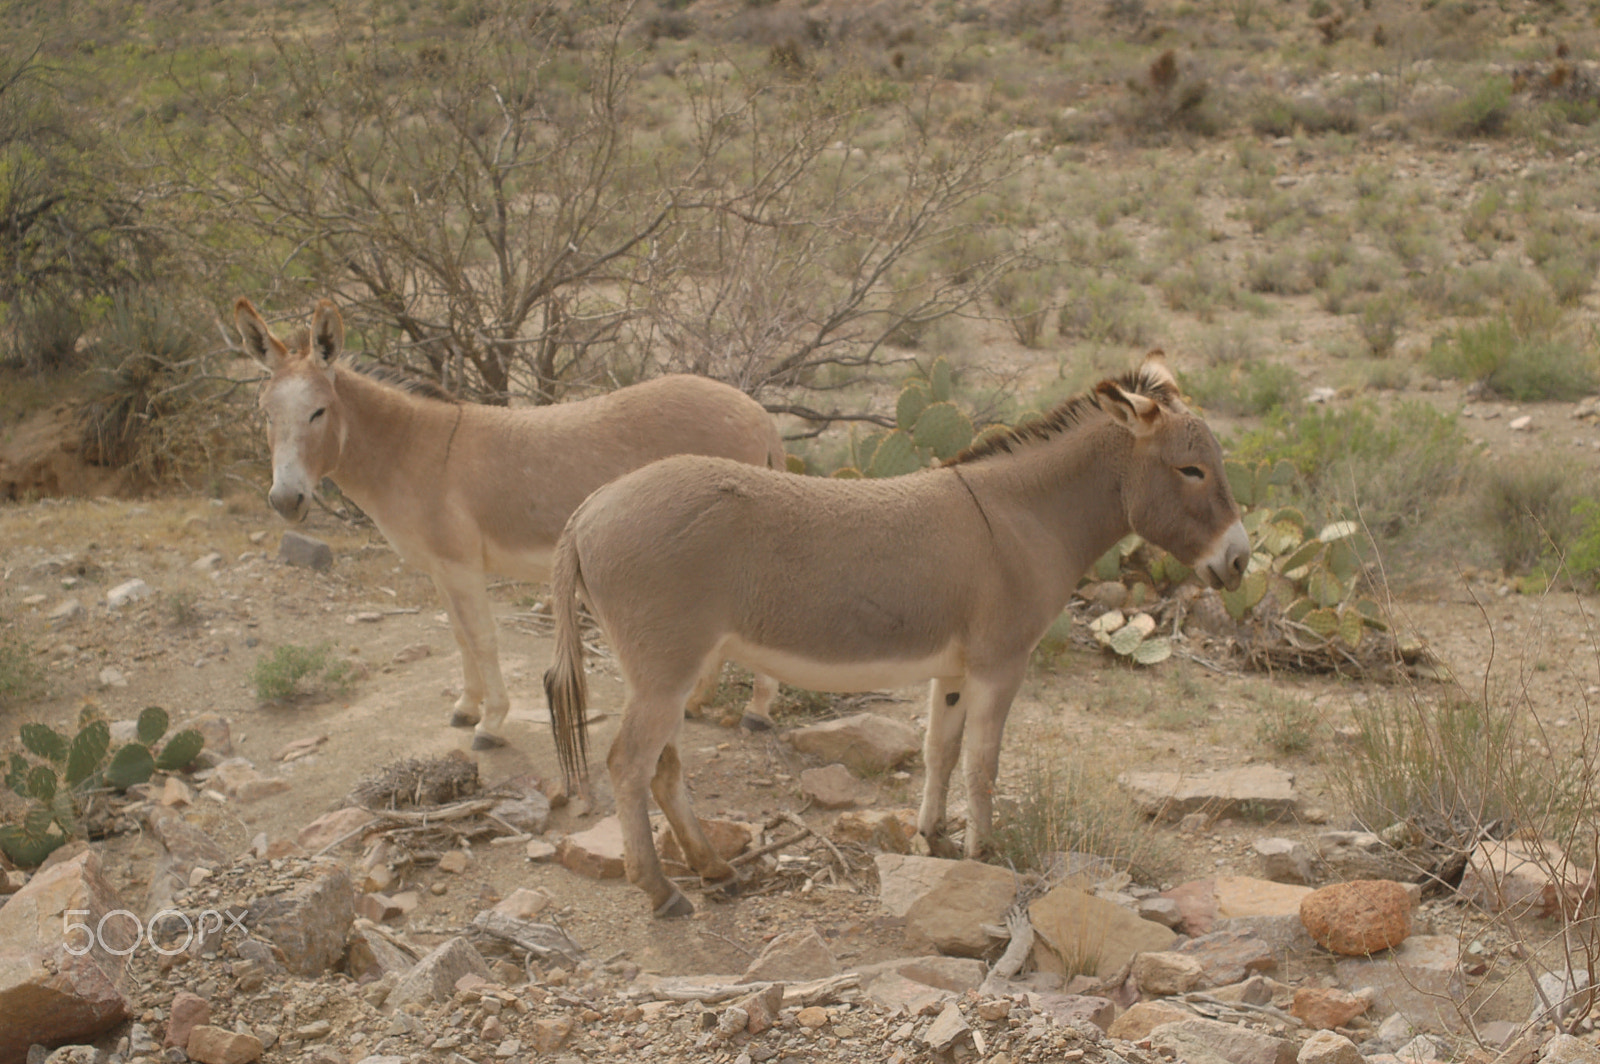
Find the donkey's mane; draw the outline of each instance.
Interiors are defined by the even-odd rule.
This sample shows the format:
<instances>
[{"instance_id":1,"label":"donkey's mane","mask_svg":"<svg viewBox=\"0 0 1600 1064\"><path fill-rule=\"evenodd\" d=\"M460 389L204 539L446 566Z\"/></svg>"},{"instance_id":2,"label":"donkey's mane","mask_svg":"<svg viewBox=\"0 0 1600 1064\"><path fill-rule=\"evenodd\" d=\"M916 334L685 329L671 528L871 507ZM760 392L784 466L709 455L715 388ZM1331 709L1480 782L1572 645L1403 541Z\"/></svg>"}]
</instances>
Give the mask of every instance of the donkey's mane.
<instances>
[{"instance_id":1,"label":"donkey's mane","mask_svg":"<svg viewBox=\"0 0 1600 1064\"><path fill-rule=\"evenodd\" d=\"M1094 389L1064 401L1044 415L986 436L948 460L945 465L968 463L1000 453L1010 453L1020 446L1049 439L1082 422L1087 415L1100 410ZM1109 380L1126 392L1145 396L1170 409L1179 399L1179 392L1166 377L1141 367Z\"/></svg>"},{"instance_id":2,"label":"donkey's mane","mask_svg":"<svg viewBox=\"0 0 1600 1064\"><path fill-rule=\"evenodd\" d=\"M462 402L460 398L436 382L411 372L401 370L366 359L345 358L338 363L366 377L420 398L454 404Z\"/></svg>"}]
</instances>

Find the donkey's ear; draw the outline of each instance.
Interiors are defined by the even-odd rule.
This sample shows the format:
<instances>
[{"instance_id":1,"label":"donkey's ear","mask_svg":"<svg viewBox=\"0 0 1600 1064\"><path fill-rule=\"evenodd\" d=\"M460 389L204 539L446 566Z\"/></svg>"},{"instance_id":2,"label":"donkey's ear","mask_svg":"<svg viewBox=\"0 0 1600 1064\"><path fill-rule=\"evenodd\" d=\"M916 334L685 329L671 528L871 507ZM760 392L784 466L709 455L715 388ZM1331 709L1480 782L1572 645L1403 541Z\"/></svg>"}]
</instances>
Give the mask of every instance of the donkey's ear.
<instances>
[{"instance_id":1,"label":"donkey's ear","mask_svg":"<svg viewBox=\"0 0 1600 1064\"><path fill-rule=\"evenodd\" d=\"M1140 368L1140 375L1153 382L1171 387L1174 393L1179 392L1179 386L1175 376L1171 370L1163 350L1156 348L1148 352Z\"/></svg>"},{"instance_id":2,"label":"donkey's ear","mask_svg":"<svg viewBox=\"0 0 1600 1064\"><path fill-rule=\"evenodd\" d=\"M247 298L241 297L235 303L235 323L241 335L245 349L250 356L275 373L287 360L288 349L272 332L270 328Z\"/></svg>"},{"instance_id":3,"label":"donkey's ear","mask_svg":"<svg viewBox=\"0 0 1600 1064\"><path fill-rule=\"evenodd\" d=\"M1106 380L1096 386L1096 399L1100 408L1138 437L1147 436L1154 432L1163 415L1163 410L1157 402L1146 395L1125 390L1116 381Z\"/></svg>"},{"instance_id":4,"label":"donkey's ear","mask_svg":"<svg viewBox=\"0 0 1600 1064\"><path fill-rule=\"evenodd\" d=\"M314 311L311 329L311 348L313 356L324 368L329 368L342 352L344 341L344 326L340 312L331 300L323 299L318 302Z\"/></svg>"}]
</instances>

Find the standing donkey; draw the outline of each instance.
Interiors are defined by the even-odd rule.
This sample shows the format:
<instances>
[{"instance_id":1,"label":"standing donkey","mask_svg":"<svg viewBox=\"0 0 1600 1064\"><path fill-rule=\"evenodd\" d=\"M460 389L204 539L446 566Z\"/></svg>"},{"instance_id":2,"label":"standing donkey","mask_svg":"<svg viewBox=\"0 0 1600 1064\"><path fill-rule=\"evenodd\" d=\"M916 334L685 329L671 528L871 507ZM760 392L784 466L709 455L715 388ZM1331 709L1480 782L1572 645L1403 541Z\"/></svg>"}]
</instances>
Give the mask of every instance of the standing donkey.
<instances>
[{"instance_id":1,"label":"standing donkey","mask_svg":"<svg viewBox=\"0 0 1600 1064\"><path fill-rule=\"evenodd\" d=\"M499 667L496 633L484 577L490 571L529 581L547 580L556 540L570 515L593 490L623 474L665 456L696 453L782 471L786 455L774 422L761 405L731 386L695 376L666 376L585 401L518 409L463 403L427 382L389 383L340 359L345 335L341 315L331 300L316 304L309 333L301 332L293 349L275 336L248 299L237 300L234 317L248 351L272 372L259 400L268 420L273 469L270 505L287 520L302 520L320 479L327 476L369 516L402 559L429 572L449 615L463 659L464 687L449 720L454 727L475 726L474 749L504 745L499 731L510 704ZM776 691L776 681L758 675L750 712L758 723Z\"/></svg>"},{"instance_id":2,"label":"standing donkey","mask_svg":"<svg viewBox=\"0 0 1600 1064\"><path fill-rule=\"evenodd\" d=\"M621 821L628 878L648 894L657 916L686 916L694 907L663 874L650 832L647 803L652 792L694 869L709 883L731 878L734 870L711 849L688 802L676 741L685 701L707 668L729 658L803 688L844 692L893 687L931 678L919 833L932 843L943 827L948 783L966 732L967 855L979 856L988 841L1002 730L1033 648L1063 609L1086 567L1132 529L1191 565L1210 586L1238 587L1250 558L1249 540L1225 477L1219 444L1203 421L1186 410L1159 351L1138 369L1067 402L1042 419L979 442L940 468L882 481L787 476L706 457L673 458L636 471L595 492L576 510L557 547L552 582L557 629L555 661L544 679L562 765L569 779L586 775L585 685L576 609L581 596L603 627L628 685L626 707L607 761Z\"/></svg>"}]
</instances>

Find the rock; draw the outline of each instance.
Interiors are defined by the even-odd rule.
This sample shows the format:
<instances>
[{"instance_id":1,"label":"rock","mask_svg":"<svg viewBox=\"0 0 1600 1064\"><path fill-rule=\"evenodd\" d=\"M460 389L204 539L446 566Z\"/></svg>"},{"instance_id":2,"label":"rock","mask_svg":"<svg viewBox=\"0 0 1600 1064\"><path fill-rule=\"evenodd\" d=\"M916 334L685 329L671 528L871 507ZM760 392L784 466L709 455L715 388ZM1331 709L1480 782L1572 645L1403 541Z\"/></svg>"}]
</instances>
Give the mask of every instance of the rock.
<instances>
[{"instance_id":1,"label":"rock","mask_svg":"<svg viewBox=\"0 0 1600 1064\"><path fill-rule=\"evenodd\" d=\"M97 677L99 683L102 688L127 688L128 680L122 671L112 666L108 666L101 669Z\"/></svg>"},{"instance_id":2,"label":"rock","mask_svg":"<svg viewBox=\"0 0 1600 1064\"><path fill-rule=\"evenodd\" d=\"M550 799L536 791L519 798L500 801L490 811L490 815L501 820L519 832L532 835L542 834L546 830L551 813Z\"/></svg>"},{"instance_id":3,"label":"rock","mask_svg":"<svg viewBox=\"0 0 1600 1064\"><path fill-rule=\"evenodd\" d=\"M534 1048L537 1054L547 1055L553 1053L564 1045L570 1037L574 1028L573 1021L565 1018L535 1020L532 1026L532 1039Z\"/></svg>"},{"instance_id":4,"label":"rock","mask_svg":"<svg viewBox=\"0 0 1600 1064\"><path fill-rule=\"evenodd\" d=\"M699 823L714 852L725 860L731 860L745 851L756 836L756 830L747 824L725 819L702 819ZM665 825L656 837L657 850L662 860L682 867L687 874L688 866L676 837Z\"/></svg>"},{"instance_id":5,"label":"rock","mask_svg":"<svg viewBox=\"0 0 1600 1064\"><path fill-rule=\"evenodd\" d=\"M206 833L175 810L162 807L153 807L146 813L145 822L150 831L180 868L185 879L193 867L226 868L231 864L230 858Z\"/></svg>"},{"instance_id":6,"label":"rock","mask_svg":"<svg viewBox=\"0 0 1600 1064\"><path fill-rule=\"evenodd\" d=\"M1168 950L1177 938L1170 929L1139 917L1123 907L1063 884L1030 904L1029 912L1036 934L1034 958L1039 970L1063 974L1085 971L1092 967L1095 978L1110 978L1137 952Z\"/></svg>"},{"instance_id":7,"label":"rock","mask_svg":"<svg viewBox=\"0 0 1600 1064\"><path fill-rule=\"evenodd\" d=\"M465 871L470 862L470 856L466 851L459 849L452 849L444 853L438 861L437 868L442 872L450 874L459 874Z\"/></svg>"},{"instance_id":8,"label":"rock","mask_svg":"<svg viewBox=\"0 0 1600 1064\"><path fill-rule=\"evenodd\" d=\"M532 839L526 844L525 853L529 860L541 862L551 860L556 856L557 848L554 844L542 839Z\"/></svg>"},{"instance_id":9,"label":"rock","mask_svg":"<svg viewBox=\"0 0 1600 1064\"><path fill-rule=\"evenodd\" d=\"M1116 1016L1117 1007L1115 1003L1103 997L1045 991L1041 992L1031 992L1026 995L1030 1008L1041 1015L1047 1016L1058 1026L1083 1028L1089 1024L1104 1031L1113 1023Z\"/></svg>"},{"instance_id":10,"label":"rock","mask_svg":"<svg viewBox=\"0 0 1600 1064\"><path fill-rule=\"evenodd\" d=\"M390 975L401 976L413 968L416 963L411 956L376 931L363 927L358 927L352 932L346 954L346 971L360 983L369 983Z\"/></svg>"},{"instance_id":11,"label":"rock","mask_svg":"<svg viewBox=\"0 0 1600 1064\"><path fill-rule=\"evenodd\" d=\"M228 719L216 714L204 714L193 719L186 726L199 732L204 740L204 752L214 754L222 758L232 757L231 728Z\"/></svg>"},{"instance_id":12,"label":"rock","mask_svg":"<svg viewBox=\"0 0 1600 1064\"><path fill-rule=\"evenodd\" d=\"M273 759L280 762L287 763L309 756L319 748L328 742L328 735L315 735L293 740L286 744L274 755Z\"/></svg>"},{"instance_id":13,"label":"rock","mask_svg":"<svg viewBox=\"0 0 1600 1064\"><path fill-rule=\"evenodd\" d=\"M1588 871L1576 866L1553 840L1513 839L1480 842L1470 857L1459 890L1464 897L1492 912L1514 911L1517 916L1530 914L1543 918L1559 917L1564 913L1576 913L1586 898L1592 896L1594 886Z\"/></svg>"},{"instance_id":14,"label":"rock","mask_svg":"<svg viewBox=\"0 0 1600 1064\"><path fill-rule=\"evenodd\" d=\"M493 911L522 920L532 920L545 911L555 905L555 898L542 888L523 888L519 887L493 907Z\"/></svg>"},{"instance_id":15,"label":"rock","mask_svg":"<svg viewBox=\"0 0 1600 1064\"><path fill-rule=\"evenodd\" d=\"M189 1058L199 1064L250 1064L261 1057L264 1048L260 1039L252 1034L235 1032L219 1027L203 1025L193 1029L186 1051Z\"/></svg>"},{"instance_id":16,"label":"rock","mask_svg":"<svg viewBox=\"0 0 1600 1064\"><path fill-rule=\"evenodd\" d=\"M819 1006L808 1006L800 1010L796 1015L796 1022L802 1027L810 1029L818 1029L827 1025L829 1021L829 1016L827 1010Z\"/></svg>"},{"instance_id":17,"label":"rock","mask_svg":"<svg viewBox=\"0 0 1600 1064\"><path fill-rule=\"evenodd\" d=\"M1404 855L1390 846L1374 833L1350 831L1330 831L1320 833L1308 841L1332 879L1339 881L1351 881L1359 879L1379 879L1402 880L1414 873L1408 868Z\"/></svg>"},{"instance_id":18,"label":"rock","mask_svg":"<svg viewBox=\"0 0 1600 1064\"><path fill-rule=\"evenodd\" d=\"M341 865L325 860L314 862L311 867L312 879L287 893L251 900L245 922L255 933L268 940L281 952L283 965L290 973L313 977L332 967L344 956L347 936L354 919L354 890L349 877Z\"/></svg>"},{"instance_id":19,"label":"rock","mask_svg":"<svg viewBox=\"0 0 1600 1064\"><path fill-rule=\"evenodd\" d=\"M296 844L307 854L316 855L336 845L340 848L355 851L362 848L363 829L377 822L377 817L367 809L359 807L346 807L322 815L300 829L296 837Z\"/></svg>"},{"instance_id":20,"label":"rock","mask_svg":"<svg viewBox=\"0 0 1600 1064\"><path fill-rule=\"evenodd\" d=\"M1147 951L1134 956L1131 973L1136 980L1141 994L1160 997L1182 994L1202 986L1205 976L1204 970L1197 959L1172 951Z\"/></svg>"},{"instance_id":21,"label":"rock","mask_svg":"<svg viewBox=\"0 0 1600 1064\"><path fill-rule=\"evenodd\" d=\"M125 906L102 873L98 853L86 849L74 857L39 871L0 908L0 1017L0 1062L22 1061L33 1043L52 1044L93 1039L129 1018L129 1005L118 985L124 970L122 951L133 952L136 933L131 920L103 918ZM72 920L99 933L66 928L64 914L69 910L86 910ZM67 947L88 950L75 956Z\"/></svg>"},{"instance_id":22,"label":"rock","mask_svg":"<svg viewBox=\"0 0 1600 1064\"><path fill-rule=\"evenodd\" d=\"M1183 917L1177 929L1194 937L1210 932L1218 920L1227 918L1263 916L1298 916L1301 900L1311 892L1311 888L1277 883L1244 876L1219 876L1214 878L1188 882L1163 892L1161 896L1175 902Z\"/></svg>"},{"instance_id":23,"label":"rock","mask_svg":"<svg viewBox=\"0 0 1600 1064\"><path fill-rule=\"evenodd\" d=\"M482 957L466 938L458 936L446 941L419 960L397 983L386 1000L386 1006L397 1010L412 1002L425 1005L449 1001L458 980L465 976L474 975L486 981L492 976Z\"/></svg>"},{"instance_id":24,"label":"rock","mask_svg":"<svg viewBox=\"0 0 1600 1064\"><path fill-rule=\"evenodd\" d=\"M46 617L47 623L51 629L60 629L72 625L83 618L86 612L80 601L75 597L68 597L49 611Z\"/></svg>"},{"instance_id":25,"label":"rock","mask_svg":"<svg viewBox=\"0 0 1600 1064\"><path fill-rule=\"evenodd\" d=\"M1407 1064L1414 1064L1418 1062L1435 1061L1441 1059L1442 1050L1438 1042L1422 1033L1395 1051L1395 1056Z\"/></svg>"},{"instance_id":26,"label":"rock","mask_svg":"<svg viewBox=\"0 0 1600 1064\"><path fill-rule=\"evenodd\" d=\"M1315 941L1331 951L1346 956L1364 956L1397 946L1410 934L1411 898L1403 885L1387 880L1361 880L1333 885L1315 890L1301 901L1300 918Z\"/></svg>"},{"instance_id":27,"label":"rock","mask_svg":"<svg viewBox=\"0 0 1600 1064\"><path fill-rule=\"evenodd\" d=\"M134 578L117 585L106 592L106 604L109 609L118 610L130 604L148 598L153 592L143 579Z\"/></svg>"},{"instance_id":28,"label":"rock","mask_svg":"<svg viewBox=\"0 0 1600 1064\"><path fill-rule=\"evenodd\" d=\"M891 916L905 919L908 944L919 952L930 948L943 953L969 957L982 956L994 942L982 929L984 924L1004 924L1004 914L1015 898L1015 879L1010 871L976 861L957 861L882 853L875 858L880 878L880 901Z\"/></svg>"},{"instance_id":29,"label":"rock","mask_svg":"<svg viewBox=\"0 0 1600 1064\"><path fill-rule=\"evenodd\" d=\"M1177 903L1170 898L1160 897L1139 899L1135 910L1142 919L1148 920L1176 930L1183 920L1182 913Z\"/></svg>"},{"instance_id":30,"label":"rock","mask_svg":"<svg viewBox=\"0 0 1600 1064\"><path fill-rule=\"evenodd\" d=\"M616 816L609 816L599 821L594 827L562 838L557 845L556 858L563 866L576 873L594 879L622 878L625 874L623 843L620 822Z\"/></svg>"},{"instance_id":31,"label":"rock","mask_svg":"<svg viewBox=\"0 0 1600 1064\"><path fill-rule=\"evenodd\" d=\"M799 930L782 933L771 940L748 967L739 982L800 982L823 978L839 974L841 970L836 959L815 927L808 926Z\"/></svg>"},{"instance_id":32,"label":"rock","mask_svg":"<svg viewBox=\"0 0 1600 1064\"><path fill-rule=\"evenodd\" d=\"M424 643L412 643L393 654L390 661L395 664L408 664L431 656L432 652L431 645Z\"/></svg>"},{"instance_id":33,"label":"rock","mask_svg":"<svg viewBox=\"0 0 1600 1064\"><path fill-rule=\"evenodd\" d=\"M871 791L852 775L843 764L835 763L822 767L803 770L800 775L801 795L819 807L825 809L843 809L871 800Z\"/></svg>"},{"instance_id":34,"label":"rock","mask_svg":"<svg viewBox=\"0 0 1600 1064\"><path fill-rule=\"evenodd\" d=\"M1348 1038L1326 1029L1321 1029L1312 1034L1303 1044L1296 1058L1298 1064L1364 1064L1364 1060L1357 1046Z\"/></svg>"},{"instance_id":35,"label":"rock","mask_svg":"<svg viewBox=\"0 0 1600 1064\"><path fill-rule=\"evenodd\" d=\"M931 1050L937 1053L949 1050L961 1039L971 1039L971 1030L955 1001L946 1003L938 1016L923 1035L922 1041Z\"/></svg>"},{"instance_id":36,"label":"rock","mask_svg":"<svg viewBox=\"0 0 1600 1064\"><path fill-rule=\"evenodd\" d=\"M355 911L357 916L377 924L404 915L400 906L394 903L393 899L381 892L367 892L358 896L355 902Z\"/></svg>"},{"instance_id":37,"label":"rock","mask_svg":"<svg viewBox=\"0 0 1600 1064\"><path fill-rule=\"evenodd\" d=\"M1558 1033L1544 1046L1541 1064L1597 1064L1600 1060L1600 1052L1593 1042L1564 1033Z\"/></svg>"},{"instance_id":38,"label":"rock","mask_svg":"<svg viewBox=\"0 0 1600 1064\"><path fill-rule=\"evenodd\" d=\"M194 571L204 573L212 573L220 571L224 564L224 556L219 552L212 551L196 559L190 566Z\"/></svg>"},{"instance_id":39,"label":"rock","mask_svg":"<svg viewBox=\"0 0 1600 1064\"><path fill-rule=\"evenodd\" d=\"M1375 992L1374 1006L1385 1014L1401 1013L1417 1026L1437 1030L1454 1030L1462 1024L1456 1008L1465 993L1464 979L1460 970L1459 943L1456 937L1413 935L1385 955L1368 958L1344 958L1336 963L1336 972L1341 986L1362 988L1371 987Z\"/></svg>"},{"instance_id":40,"label":"rock","mask_svg":"<svg viewBox=\"0 0 1600 1064\"><path fill-rule=\"evenodd\" d=\"M1523 415L1508 422L1507 427L1510 431L1525 431L1530 428L1532 421L1531 415Z\"/></svg>"},{"instance_id":41,"label":"rock","mask_svg":"<svg viewBox=\"0 0 1600 1064\"><path fill-rule=\"evenodd\" d=\"M857 774L869 774L891 770L917 754L921 747L920 735L914 727L876 714L862 713L836 720L793 730L784 737L799 751L816 756L825 762L839 762Z\"/></svg>"},{"instance_id":42,"label":"rock","mask_svg":"<svg viewBox=\"0 0 1600 1064\"><path fill-rule=\"evenodd\" d=\"M1587 991L1590 983L1588 970L1582 967L1563 972L1546 972L1539 975L1537 981L1538 992L1535 996L1535 1003L1528 1022L1530 1026L1543 1021L1563 1022L1571 1013L1580 1008L1587 1008L1590 1004L1592 995Z\"/></svg>"},{"instance_id":43,"label":"rock","mask_svg":"<svg viewBox=\"0 0 1600 1064\"><path fill-rule=\"evenodd\" d=\"M1247 978L1251 973L1271 970L1277 967L1277 961L1271 946L1250 931L1229 929L1215 931L1192 939L1175 947L1177 953L1191 957L1201 965L1205 985L1215 987L1237 983Z\"/></svg>"},{"instance_id":44,"label":"rock","mask_svg":"<svg viewBox=\"0 0 1600 1064\"><path fill-rule=\"evenodd\" d=\"M193 1031L196 1027L209 1024L211 1017L211 1009L208 1001L188 991L178 991L170 1004L163 1042L164 1047L186 1047Z\"/></svg>"},{"instance_id":45,"label":"rock","mask_svg":"<svg viewBox=\"0 0 1600 1064\"><path fill-rule=\"evenodd\" d=\"M283 534L278 554L280 560L292 566L308 568L315 570L326 570L332 567L333 557L331 547L325 542L292 531L288 531Z\"/></svg>"},{"instance_id":46,"label":"rock","mask_svg":"<svg viewBox=\"0 0 1600 1064\"><path fill-rule=\"evenodd\" d=\"M1297 1049L1293 1042L1234 1025L1206 1019L1192 1018L1155 1027L1148 1036L1152 1047L1158 1050L1169 1049L1181 1060L1192 1062L1214 1055L1231 1064L1293 1064Z\"/></svg>"},{"instance_id":47,"label":"rock","mask_svg":"<svg viewBox=\"0 0 1600 1064\"><path fill-rule=\"evenodd\" d=\"M1301 987L1296 989L1290 1013L1309 1027L1324 1031L1346 1026L1350 1020L1366 1011L1370 1004L1368 999L1335 988Z\"/></svg>"},{"instance_id":48,"label":"rock","mask_svg":"<svg viewBox=\"0 0 1600 1064\"><path fill-rule=\"evenodd\" d=\"M1232 815L1248 809L1253 817L1285 818L1295 815L1297 803L1292 774L1266 765L1248 765L1202 776L1175 772L1132 772L1120 774L1118 781L1146 814L1161 820L1176 821L1191 813L1203 812L1213 817Z\"/></svg>"},{"instance_id":49,"label":"rock","mask_svg":"<svg viewBox=\"0 0 1600 1064\"><path fill-rule=\"evenodd\" d=\"M1301 842L1281 838L1268 838L1254 841L1254 848L1262 863L1263 877L1274 882L1307 885L1313 881L1313 852Z\"/></svg>"},{"instance_id":50,"label":"rock","mask_svg":"<svg viewBox=\"0 0 1600 1064\"><path fill-rule=\"evenodd\" d=\"M886 853L908 854L912 838L916 833L916 811L908 808L891 810L867 809L842 812L836 819L830 834L836 842L857 844Z\"/></svg>"},{"instance_id":51,"label":"rock","mask_svg":"<svg viewBox=\"0 0 1600 1064\"><path fill-rule=\"evenodd\" d=\"M159 801L162 806L169 807L185 806L193 804L194 796L192 789L185 784L182 779L175 776L169 776L165 781Z\"/></svg>"},{"instance_id":52,"label":"rock","mask_svg":"<svg viewBox=\"0 0 1600 1064\"><path fill-rule=\"evenodd\" d=\"M1106 1033L1113 1038L1129 1041L1142 1041L1157 1027L1166 1024L1180 1022L1194 1018L1194 1014L1186 1009L1159 1001L1142 1001L1132 1005L1112 1022Z\"/></svg>"},{"instance_id":53,"label":"rock","mask_svg":"<svg viewBox=\"0 0 1600 1064\"><path fill-rule=\"evenodd\" d=\"M1316 944L1300 919L1297 911L1289 914L1231 917L1218 919L1214 924L1214 932L1237 932L1248 933L1266 945L1277 962L1281 964L1314 949Z\"/></svg>"},{"instance_id":54,"label":"rock","mask_svg":"<svg viewBox=\"0 0 1600 1064\"><path fill-rule=\"evenodd\" d=\"M759 1036L774 1027L779 1021L783 998L783 989L781 985L773 984L736 1001L735 1006L744 1010L746 1017L745 1029L747 1033Z\"/></svg>"},{"instance_id":55,"label":"rock","mask_svg":"<svg viewBox=\"0 0 1600 1064\"><path fill-rule=\"evenodd\" d=\"M1289 1003L1294 988L1261 975L1255 975L1238 983L1212 989L1208 995L1219 1001L1257 1005L1275 1003L1281 999L1284 1003Z\"/></svg>"}]
</instances>

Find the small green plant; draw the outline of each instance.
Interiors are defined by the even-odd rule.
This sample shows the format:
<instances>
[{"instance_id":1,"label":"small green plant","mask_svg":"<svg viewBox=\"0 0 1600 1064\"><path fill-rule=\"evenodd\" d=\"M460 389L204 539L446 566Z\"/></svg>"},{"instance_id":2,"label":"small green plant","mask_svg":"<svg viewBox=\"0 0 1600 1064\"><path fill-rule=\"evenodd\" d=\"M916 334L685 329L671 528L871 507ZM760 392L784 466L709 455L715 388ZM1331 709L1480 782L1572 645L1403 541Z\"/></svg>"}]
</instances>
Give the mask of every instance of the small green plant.
<instances>
[{"instance_id":1,"label":"small green plant","mask_svg":"<svg viewBox=\"0 0 1600 1064\"><path fill-rule=\"evenodd\" d=\"M1483 491L1483 518L1494 541L1502 568L1508 572L1527 573L1542 564L1554 568L1555 559L1581 543L1584 515L1579 505L1594 501L1585 497L1586 477L1572 469L1567 461L1552 457L1496 465L1485 472Z\"/></svg>"},{"instance_id":2,"label":"small green plant","mask_svg":"<svg viewBox=\"0 0 1600 1064\"><path fill-rule=\"evenodd\" d=\"M105 787L120 792L148 780L155 770L176 771L188 766L203 749L204 737L194 729L181 730L162 743L170 721L164 708L152 705L141 712L136 725L136 738L110 755L110 725L86 710L80 717L78 731L70 738L39 722L22 725L19 735L23 748L38 761L15 752L10 759L4 785L31 803L20 825L0 826L0 850L19 865L39 865L50 853L79 832L84 806L91 792Z\"/></svg>"},{"instance_id":3,"label":"small green plant","mask_svg":"<svg viewBox=\"0 0 1600 1064\"><path fill-rule=\"evenodd\" d=\"M25 643L8 641L0 642L0 708L18 705L41 696L45 689L43 669L35 662L30 646Z\"/></svg>"},{"instance_id":4,"label":"small green plant","mask_svg":"<svg viewBox=\"0 0 1600 1064\"><path fill-rule=\"evenodd\" d=\"M950 459L973 441L973 423L951 400L951 369L947 359L937 358L926 377L914 377L905 384L897 400L895 429L877 431L861 439L851 439L850 464L833 471L832 475L839 478L888 477L901 475L927 467L932 461Z\"/></svg>"},{"instance_id":5,"label":"small green plant","mask_svg":"<svg viewBox=\"0 0 1600 1064\"><path fill-rule=\"evenodd\" d=\"M258 698L264 702L280 702L290 700L302 692L301 682L310 679L337 691L347 690L353 681L347 662L331 660L332 649L330 644L322 643L311 648L289 643L276 648L271 655L260 658L251 674Z\"/></svg>"},{"instance_id":6,"label":"small green plant","mask_svg":"<svg viewBox=\"0 0 1600 1064\"><path fill-rule=\"evenodd\" d=\"M1293 756L1305 754L1317 747L1321 729L1320 719L1312 707L1303 700L1292 697L1270 697L1257 726L1257 740L1272 753L1282 756Z\"/></svg>"},{"instance_id":7,"label":"small green plant","mask_svg":"<svg viewBox=\"0 0 1600 1064\"><path fill-rule=\"evenodd\" d=\"M1016 271L998 280L991 290L996 306L1004 315L1018 342L1029 348L1038 348L1041 344L1055 286L1055 278L1050 270Z\"/></svg>"},{"instance_id":8,"label":"small green plant","mask_svg":"<svg viewBox=\"0 0 1600 1064\"><path fill-rule=\"evenodd\" d=\"M1600 585L1600 502L1586 498L1578 500L1573 509L1573 516L1579 527L1566 557L1567 570L1572 580L1586 582L1590 587Z\"/></svg>"},{"instance_id":9,"label":"small green plant","mask_svg":"<svg viewBox=\"0 0 1600 1064\"><path fill-rule=\"evenodd\" d=\"M192 628L199 624L202 619L202 615L197 607L198 597L193 591L179 590L164 595L163 600L168 622L172 628Z\"/></svg>"},{"instance_id":10,"label":"small green plant","mask_svg":"<svg viewBox=\"0 0 1600 1064\"><path fill-rule=\"evenodd\" d=\"M1427 368L1438 376L1459 378L1477 383L1491 393L1518 401L1574 400L1592 393L1598 381L1592 356L1581 345L1557 333L1538 328L1519 327L1508 315L1484 323L1463 326L1451 336L1437 337L1426 357Z\"/></svg>"}]
</instances>

